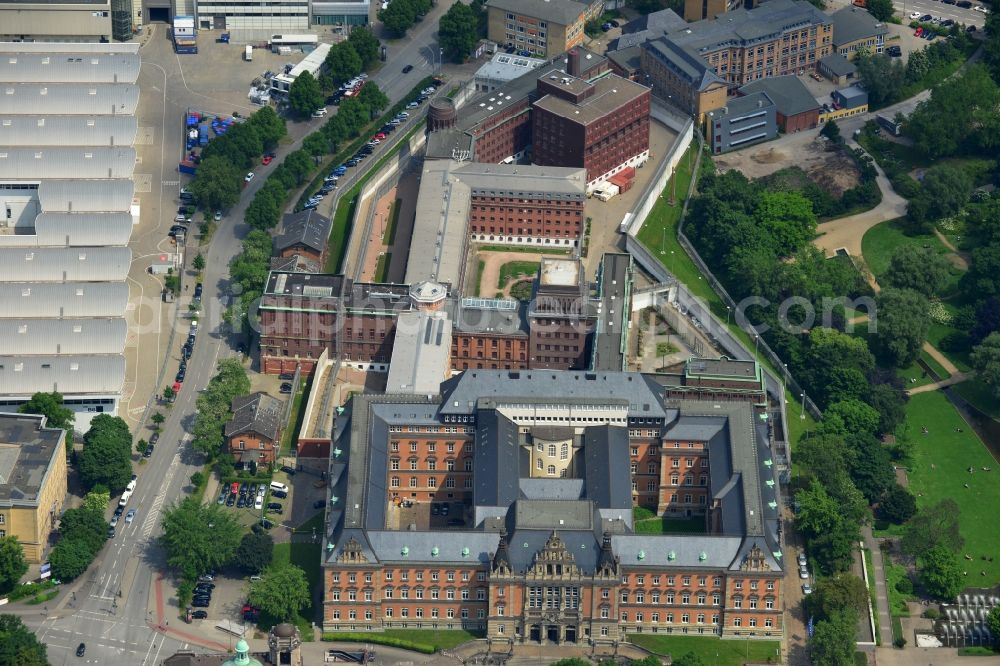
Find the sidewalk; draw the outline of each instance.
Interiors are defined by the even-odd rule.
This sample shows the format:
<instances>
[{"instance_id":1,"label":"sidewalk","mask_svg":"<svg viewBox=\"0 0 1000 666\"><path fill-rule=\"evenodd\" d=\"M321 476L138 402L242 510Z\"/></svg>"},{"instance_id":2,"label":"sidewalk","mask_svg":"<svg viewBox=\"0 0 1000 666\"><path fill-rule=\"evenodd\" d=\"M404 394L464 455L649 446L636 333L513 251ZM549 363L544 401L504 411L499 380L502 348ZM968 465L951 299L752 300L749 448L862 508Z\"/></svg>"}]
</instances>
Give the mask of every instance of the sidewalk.
<instances>
[{"instance_id":1,"label":"sidewalk","mask_svg":"<svg viewBox=\"0 0 1000 666\"><path fill-rule=\"evenodd\" d=\"M886 582L882 552L872 533L871 527L866 525L862 529L862 534L865 546L872 553L872 565L876 591L876 608L879 620L879 633L881 646L892 646L891 618L887 593Z\"/></svg>"}]
</instances>

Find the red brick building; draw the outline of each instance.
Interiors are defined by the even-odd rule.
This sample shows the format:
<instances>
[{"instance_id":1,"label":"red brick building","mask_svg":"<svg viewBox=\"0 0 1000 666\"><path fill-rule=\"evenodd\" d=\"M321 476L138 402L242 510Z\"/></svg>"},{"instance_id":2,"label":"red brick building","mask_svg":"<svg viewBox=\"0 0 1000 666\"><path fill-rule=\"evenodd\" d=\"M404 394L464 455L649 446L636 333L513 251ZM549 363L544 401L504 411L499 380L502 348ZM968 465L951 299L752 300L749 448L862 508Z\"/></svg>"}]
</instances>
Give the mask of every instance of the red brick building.
<instances>
[{"instance_id":1,"label":"red brick building","mask_svg":"<svg viewBox=\"0 0 1000 666\"><path fill-rule=\"evenodd\" d=\"M261 465L269 465L275 462L280 443L280 431L282 420L281 401L260 391L250 395L234 398L231 406L233 417L225 424L224 433L227 449L236 462L256 462Z\"/></svg>"},{"instance_id":2,"label":"red brick building","mask_svg":"<svg viewBox=\"0 0 1000 666\"><path fill-rule=\"evenodd\" d=\"M336 447L347 454L331 462L332 501L324 547L323 631L378 631L389 628L480 629L495 643L614 643L630 632L760 638L782 635L783 581L780 515L767 428L747 402L673 401L653 378L634 373L475 370L442 383L440 393L401 400L399 396L356 395L336 424ZM632 507L637 505L703 525L703 533L644 535L632 530Z\"/></svg>"},{"instance_id":3,"label":"red brick building","mask_svg":"<svg viewBox=\"0 0 1000 666\"><path fill-rule=\"evenodd\" d=\"M589 292L580 263L570 260L543 258L532 303L529 310L530 356L529 367L560 369L584 368L589 366L592 338L597 321L596 302L589 298Z\"/></svg>"},{"instance_id":4,"label":"red brick building","mask_svg":"<svg viewBox=\"0 0 1000 666\"><path fill-rule=\"evenodd\" d=\"M781 132L790 133L816 128L819 124L820 104L797 76L786 75L762 79L743 86L737 91L743 96L764 92L774 102L777 122Z\"/></svg>"},{"instance_id":5,"label":"red brick building","mask_svg":"<svg viewBox=\"0 0 1000 666\"><path fill-rule=\"evenodd\" d=\"M640 165L648 159L650 96L649 88L611 73L607 58L578 47L494 91L487 93L457 112L457 117L444 128L433 126L428 136L427 157L431 159L470 159L475 162L497 164L517 161L530 155L533 165L585 168L588 189L626 167Z\"/></svg>"},{"instance_id":6,"label":"red brick building","mask_svg":"<svg viewBox=\"0 0 1000 666\"><path fill-rule=\"evenodd\" d=\"M285 215L282 222L282 233L275 238L274 243L276 255L282 258L286 258L298 256L315 262L320 266L325 265L327 257L327 248L331 227L331 220L311 209L307 209L296 213Z\"/></svg>"}]
</instances>

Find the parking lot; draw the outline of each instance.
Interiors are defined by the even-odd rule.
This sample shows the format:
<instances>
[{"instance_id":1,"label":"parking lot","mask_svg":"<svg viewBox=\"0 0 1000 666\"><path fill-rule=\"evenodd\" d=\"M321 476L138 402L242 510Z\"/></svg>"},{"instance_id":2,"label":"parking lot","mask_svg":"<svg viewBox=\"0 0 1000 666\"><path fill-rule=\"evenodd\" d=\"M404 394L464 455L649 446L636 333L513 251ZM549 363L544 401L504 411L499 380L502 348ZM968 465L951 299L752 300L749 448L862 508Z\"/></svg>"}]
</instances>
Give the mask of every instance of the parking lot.
<instances>
[{"instance_id":1,"label":"parking lot","mask_svg":"<svg viewBox=\"0 0 1000 666\"><path fill-rule=\"evenodd\" d=\"M403 530L410 528L421 530L432 529L461 529L467 524L466 506L461 501L425 502L411 502L403 499L402 503L389 502L387 521L390 529Z\"/></svg>"}]
</instances>

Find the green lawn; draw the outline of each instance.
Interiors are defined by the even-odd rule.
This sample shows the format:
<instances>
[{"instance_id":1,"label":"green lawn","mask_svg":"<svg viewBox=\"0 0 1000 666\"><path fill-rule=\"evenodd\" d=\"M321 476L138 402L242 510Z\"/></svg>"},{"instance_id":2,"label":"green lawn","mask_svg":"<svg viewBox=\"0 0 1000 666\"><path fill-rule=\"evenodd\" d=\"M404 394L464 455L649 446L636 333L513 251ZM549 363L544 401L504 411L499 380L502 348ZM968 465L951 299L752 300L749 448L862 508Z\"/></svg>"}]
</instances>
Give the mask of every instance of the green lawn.
<instances>
[{"instance_id":1,"label":"green lawn","mask_svg":"<svg viewBox=\"0 0 1000 666\"><path fill-rule=\"evenodd\" d=\"M994 395L992 391L987 385L976 379L970 379L955 386L954 389L960 396L982 412L996 419L1000 419L1000 403Z\"/></svg>"},{"instance_id":2,"label":"green lawn","mask_svg":"<svg viewBox=\"0 0 1000 666\"><path fill-rule=\"evenodd\" d=\"M311 590L321 589L322 583L322 575L320 561L322 544L304 543L281 543L274 545L272 564L284 564L288 563L298 566L304 570ZM316 611L311 605L302 609L293 622L303 634L303 640L313 640L313 632L310 620L315 619ZM262 616L262 624L267 624L264 620Z\"/></svg>"},{"instance_id":3,"label":"green lawn","mask_svg":"<svg viewBox=\"0 0 1000 666\"><path fill-rule=\"evenodd\" d=\"M485 261L479 259L477 266L475 285L475 289L474 294L479 297L480 291L482 277L485 267Z\"/></svg>"},{"instance_id":4,"label":"green lawn","mask_svg":"<svg viewBox=\"0 0 1000 666\"><path fill-rule=\"evenodd\" d=\"M881 280L888 268L893 251L900 246L909 245L931 249L938 254L950 254L950 252L933 233L910 235L906 234L901 220L891 220L872 227L862 238L862 250L865 261L877 280ZM963 271L952 267L948 283L943 293L947 294L954 293L957 289L959 280Z\"/></svg>"},{"instance_id":5,"label":"green lawn","mask_svg":"<svg viewBox=\"0 0 1000 666\"><path fill-rule=\"evenodd\" d=\"M388 224L383 234L382 239L383 244L390 247L394 241L401 208L401 199L397 199L393 202L390 214Z\"/></svg>"},{"instance_id":6,"label":"green lawn","mask_svg":"<svg viewBox=\"0 0 1000 666\"><path fill-rule=\"evenodd\" d=\"M469 641L482 637L481 633L459 630L421 630L399 629L389 629L380 633L388 637L415 642L431 644L437 646L439 650L448 650Z\"/></svg>"},{"instance_id":7,"label":"green lawn","mask_svg":"<svg viewBox=\"0 0 1000 666\"><path fill-rule=\"evenodd\" d=\"M988 586L1000 582L1000 557L993 562L981 561L981 555L994 555L1000 551L1000 532L994 528L996 506L1000 506L1000 466L941 391L913 395L906 406L908 428L913 442L908 488L916 495L919 507L946 498L953 498L961 509L960 527L965 543L962 554L970 554L974 559L969 565L969 585ZM984 472L981 467L991 467L994 471ZM928 434L922 434L921 427L927 427ZM981 570L987 571L985 577L978 575ZM971 466L975 471L970 474L966 469Z\"/></svg>"},{"instance_id":8,"label":"green lawn","mask_svg":"<svg viewBox=\"0 0 1000 666\"><path fill-rule=\"evenodd\" d=\"M504 264L500 267L497 288L498 290L502 290L512 278L523 277L531 277L537 275L540 266L540 262L524 261L513 261Z\"/></svg>"},{"instance_id":9,"label":"green lawn","mask_svg":"<svg viewBox=\"0 0 1000 666\"><path fill-rule=\"evenodd\" d=\"M897 585L901 580L907 576L906 568L901 565L889 562L884 559L884 567L886 578L886 586L891 616L896 617L909 617L910 613L907 605L908 595L904 594L898 590Z\"/></svg>"},{"instance_id":10,"label":"green lawn","mask_svg":"<svg viewBox=\"0 0 1000 666\"><path fill-rule=\"evenodd\" d=\"M385 252L378 257L376 268L374 281L376 282L383 283L387 281L387 273L391 261L392 253Z\"/></svg>"},{"instance_id":11,"label":"green lawn","mask_svg":"<svg viewBox=\"0 0 1000 666\"><path fill-rule=\"evenodd\" d=\"M299 389L294 395L290 413L290 422L286 424L281 437L281 442L280 455L290 455L293 449L294 444L297 439L306 407L308 402L308 398L311 379L304 378Z\"/></svg>"},{"instance_id":12,"label":"green lawn","mask_svg":"<svg viewBox=\"0 0 1000 666\"><path fill-rule=\"evenodd\" d=\"M998 654L989 648L978 646L974 646L972 647L958 648L958 656L969 656L982 657L984 656L993 657Z\"/></svg>"},{"instance_id":13,"label":"green lawn","mask_svg":"<svg viewBox=\"0 0 1000 666\"><path fill-rule=\"evenodd\" d=\"M724 640L711 636L681 636L658 634L633 634L628 634L628 641L657 654L677 658L690 652L694 653L706 664L712 664L716 666L741 666L746 662L767 662L769 658L775 661L780 660L779 642L767 640L742 640L730 639Z\"/></svg>"},{"instance_id":14,"label":"green lawn","mask_svg":"<svg viewBox=\"0 0 1000 666\"><path fill-rule=\"evenodd\" d=\"M511 245L482 245L474 247L476 251L491 252L513 252L533 254L541 254L546 256L555 255L565 256L571 254L570 250L550 248L545 248Z\"/></svg>"},{"instance_id":15,"label":"green lawn","mask_svg":"<svg viewBox=\"0 0 1000 666\"><path fill-rule=\"evenodd\" d=\"M318 535L322 533L325 523L325 511L321 511L305 521L300 525L296 527L294 531L297 533L312 534L312 530L315 529L317 534Z\"/></svg>"},{"instance_id":16,"label":"green lawn","mask_svg":"<svg viewBox=\"0 0 1000 666\"><path fill-rule=\"evenodd\" d=\"M704 518L681 519L662 517L655 517L635 521L635 532L642 534L682 534L691 533L702 534L706 533Z\"/></svg>"}]
</instances>

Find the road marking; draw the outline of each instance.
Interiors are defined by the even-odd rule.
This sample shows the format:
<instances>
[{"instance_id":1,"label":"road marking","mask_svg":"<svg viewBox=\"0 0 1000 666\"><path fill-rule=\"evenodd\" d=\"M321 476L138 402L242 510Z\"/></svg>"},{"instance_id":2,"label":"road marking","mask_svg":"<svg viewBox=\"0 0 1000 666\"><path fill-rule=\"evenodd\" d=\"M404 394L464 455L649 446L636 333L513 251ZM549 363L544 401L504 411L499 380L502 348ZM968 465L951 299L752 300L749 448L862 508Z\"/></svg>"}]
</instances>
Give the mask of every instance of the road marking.
<instances>
[{"instance_id":1,"label":"road marking","mask_svg":"<svg viewBox=\"0 0 1000 666\"><path fill-rule=\"evenodd\" d=\"M142 535L144 539L148 539L154 529L159 516L159 512L165 499L168 487L180 463L180 451L186 443L190 440L190 436L185 436L182 441L182 444L175 453L161 484L161 490L154 499L148 511L148 515L142 526Z\"/></svg>"},{"instance_id":2,"label":"road marking","mask_svg":"<svg viewBox=\"0 0 1000 666\"><path fill-rule=\"evenodd\" d=\"M180 185L180 181L178 180L164 180L160 182L164 186L178 186Z\"/></svg>"}]
</instances>

